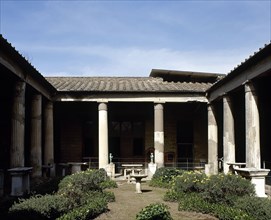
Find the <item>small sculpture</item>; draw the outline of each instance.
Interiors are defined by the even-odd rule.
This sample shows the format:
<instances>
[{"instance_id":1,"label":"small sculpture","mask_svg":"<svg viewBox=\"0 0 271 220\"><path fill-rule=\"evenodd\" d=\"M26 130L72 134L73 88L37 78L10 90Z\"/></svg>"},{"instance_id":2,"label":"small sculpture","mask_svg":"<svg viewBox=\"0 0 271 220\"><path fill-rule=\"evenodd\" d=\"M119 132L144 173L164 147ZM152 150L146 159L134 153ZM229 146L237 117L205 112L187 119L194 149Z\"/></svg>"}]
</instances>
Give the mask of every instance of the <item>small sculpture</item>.
<instances>
[{"instance_id":1,"label":"small sculpture","mask_svg":"<svg viewBox=\"0 0 271 220\"><path fill-rule=\"evenodd\" d=\"M150 156L151 162L152 164L154 161L153 162L154 156L152 152Z\"/></svg>"},{"instance_id":2,"label":"small sculpture","mask_svg":"<svg viewBox=\"0 0 271 220\"><path fill-rule=\"evenodd\" d=\"M112 162L113 156L111 152L109 155L109 160L111 164Z\"/></svg>"}]
</instances>

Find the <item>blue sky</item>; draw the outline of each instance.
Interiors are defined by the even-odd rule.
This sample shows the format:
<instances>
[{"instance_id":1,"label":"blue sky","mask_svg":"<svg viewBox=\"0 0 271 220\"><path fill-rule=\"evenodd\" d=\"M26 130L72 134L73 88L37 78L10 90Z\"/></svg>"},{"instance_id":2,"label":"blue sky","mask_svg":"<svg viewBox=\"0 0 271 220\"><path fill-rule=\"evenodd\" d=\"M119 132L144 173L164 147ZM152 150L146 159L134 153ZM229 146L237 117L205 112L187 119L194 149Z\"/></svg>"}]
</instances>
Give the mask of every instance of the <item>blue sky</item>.
<instances>
[{"instance_id":1,"label":"blue sky","mask_svg":"<svg viewBox=\"0 0 271 220\"><path fill-rule=\"evenodd\" d=\"M24 1L0 0L1 6L0 13L0 33L45 76L148 76L152 69L164 69L209 72L228 73L241 62L271 40L271 0L246 0L236 1L232 0L222 1L217 0L201 1L89 1L41 1Z\"/></svg>"}]
</instances>

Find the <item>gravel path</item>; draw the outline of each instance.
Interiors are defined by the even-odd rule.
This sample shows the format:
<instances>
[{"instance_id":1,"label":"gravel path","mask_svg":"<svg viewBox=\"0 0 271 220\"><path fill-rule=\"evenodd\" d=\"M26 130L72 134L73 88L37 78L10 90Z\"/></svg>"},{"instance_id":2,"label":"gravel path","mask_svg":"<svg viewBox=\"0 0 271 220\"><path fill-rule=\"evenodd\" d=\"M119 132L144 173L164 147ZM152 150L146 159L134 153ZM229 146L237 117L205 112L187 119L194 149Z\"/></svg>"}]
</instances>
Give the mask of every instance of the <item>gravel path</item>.
<instances>
[{"instance_id":1,"label":"gravel path","mask_svg":"<svg viewBox=\"0 0 271 220\"><path fill-rule=\"evenodd\" d=\"M118 188L109 190L115 193L116 201L108 204L109 211L97 217L96 219L101 220L113 219L116 220L134 220L138 212L143 208L148 205L152 203L159 202L167 204L170 208L171 215L174 220L216 220L216 218L204 214L187 212L182 212L178 211L178 203L172 203L163 201L163 196L166 190L158 188L151 187L146 183L142 183L142 188L143 194L135 194L135 184L128 184L125 182L118 182Z\"/></svg>"}]
</instances>

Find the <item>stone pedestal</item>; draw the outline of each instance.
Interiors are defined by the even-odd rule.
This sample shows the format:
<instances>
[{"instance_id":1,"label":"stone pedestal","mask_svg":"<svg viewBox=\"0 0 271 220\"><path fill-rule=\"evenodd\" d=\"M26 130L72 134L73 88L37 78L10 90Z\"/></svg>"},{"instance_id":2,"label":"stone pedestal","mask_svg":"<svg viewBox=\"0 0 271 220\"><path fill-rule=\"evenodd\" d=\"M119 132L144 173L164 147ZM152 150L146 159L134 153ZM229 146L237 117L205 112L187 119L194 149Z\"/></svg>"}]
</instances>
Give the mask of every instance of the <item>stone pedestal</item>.
<instances>
[{"instance_id":1,"label":"stone pedestal","mask_svg":"<svg viewBox=\"0 0 271 220\"><path fill-rule=\"evenodd\" d=\"M106 167L106 171L108 176L112 179L116 178L115 177L115 164L113 163L109 163Z\"/></svg>"},{"instance_id":2,"label":"stone pedestal","mask_svg":"<svg viewBox=\"0 0 271 220\"><path fill-rule=\"evenodd\" d=\"M238 175L240 175L245 178L251 180L251 182L255 187L255 192L257 197L267 197L267 195L265 193L265 178L268 174L270 170L269 169L265 169L247 168L236 168L235 171L236 171Z\"/></svg>"},{"instance_id":3,"label":"stone pedestal","mask_svg":"<svg viewBox=\"0 0 271 220\"><path fill-rule=\"evenodd\" d=\"M32 170L32 167L16 167L18 168L13 168L8 170L11 176L11 180L12 184L11 189L11 196L22 196L30 193L30 174Z\"/></svg>"},{"instance_id":4,"label":"stone pedestal","mask_svg":"<svg viewBox=\"0 0 271 220\"><path fill-rule=\"evenodd\" d=\"M141 181L142 179L147 177L149 175L141 174L136 174L138 175L134 174L136 175L131 175L131 177L135 179L136 185L136 193L142 193L141 188Z\"/></svg>"},{"instance_id":5,"label":"stone pedestal","mask_svg":"<svg viewBox=\"0 0 271 220\"><path fill-rule=\"evenodd\" d=\"M157 164L153 163L149 163L148 166L148 179L152 179L153 176L156 171L157 167Z\"/></svg>"},{"instance_id":6,"label":"stone pedestal","mask_svg":"<svg viewBox=\"0 0 271 220\"><path fill-rule=\"evenodd\" d=\"M87 165L87 163L77 162L70 162L67 164L71 166L71 173L73 174L79 172L81 172L81 166L83 165Z\"/></svg>"}]
</instances>

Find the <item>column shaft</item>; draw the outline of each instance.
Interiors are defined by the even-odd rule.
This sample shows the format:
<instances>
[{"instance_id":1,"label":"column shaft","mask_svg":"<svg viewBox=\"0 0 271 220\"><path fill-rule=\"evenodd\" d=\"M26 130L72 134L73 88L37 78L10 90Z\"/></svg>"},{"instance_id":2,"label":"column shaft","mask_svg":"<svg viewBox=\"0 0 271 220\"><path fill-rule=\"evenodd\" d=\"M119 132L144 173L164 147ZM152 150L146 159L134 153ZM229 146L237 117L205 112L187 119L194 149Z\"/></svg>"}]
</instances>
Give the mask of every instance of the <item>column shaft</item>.
<instances>
[{"instance_id":1,"label":"column shaft","mask_svg":"<svg viewBox=\"0 0 271 220\"><path fill-rule=\"evenodd\" d=\"M233 114L231 101L229 97L224 95L223 100L223 154L224 162L223 167L224 173L228 173L229 171L229 166L227 163L231 162L235 162L235 137L234 132L235 134L234 125L234 119Z\"/></svg>"},{"instance_id":2,"label":"column shaft","mask_svg":"<svg viewBox=\"0 0 271 220\"><path fill-rule=\"evenodd\" d=\"M155 159L155 163L156 163L158 168L164 166L164 122L163 105L161 104L155 104L154 109L154 137Z\"/></svg>"},{"instance_id":3,"label":"column shaft","mask_svg":"<svg viewBox=\"0 0 271 220\"><path fill-rule=\"evenodd\" d=\"M99 115L98 114L99 122L99 168L106 168L106 167L108 164L108 121L107 104L105 103L100 103L98 107Z\"/></svg>"},{"instance_id":4,"label":"column shaft","mask_svg":"<svg viewBox=\"0 0 271 220\"><path fill-rule=\"evenodd\" d=\"M32 175L35 176L41 176L42 174L42 136L41 132L42 128L42 96L40 95L34 95L32 99L31 114L31 141L30 146L31 150L30 161L32 168L33 166Z\"/></svg>"},{"instance_id":5,"label":"column shaft","mask_svg":"<svg viewBox=\"0 0 271 220\"><path fill-rule=\"evenodd\" d=\"M26 86L25 82L17 82L14 89L14 95L12 112L11 125L11 138L10 159L10 167L12 168L19 167L23 167L25 162L24 157L24 148L25 126L25 92Z\"/></svg>"},{"instance_id":6,"label":"column shaft","mask_svg":"<svg viewBox=\"0 0 271 220\"><path fill-rule=\"evenodd\" d=\"M53 176L55 175L54 164L54 135L53 108L53 104L51 101L47 101L45 104L44 113L44 164L47 165L52 165L53 167L51 170L51 176Z\"/></svg>"},{"instance_id":7,"label":"column shaft","mask_svg":"<svg viewBox=\"0 0 271 220\"><path fill-rule=\"evenodd\" d=\"M218 133L217 122L215 117L214 108L212 105L208 105L208 165L209 169L208 170L208 174L217 174L218 172Z\"/></svg>"},{"instance_id":8,"label":"column shaft","mask_svg":"<svg viewBox=\"0 0 271 220\"><path fill-rule=\"evenodd\" d=\"M246 126L245 124L246 130L246 166L250 168L252 167L260 169L261 167L260 143L260 132L259 113L257 103L257 97L254 86L250 81L249 83L245 84L245 116Z\"/></svg>"}]
</instances>

